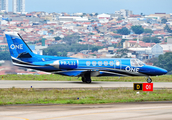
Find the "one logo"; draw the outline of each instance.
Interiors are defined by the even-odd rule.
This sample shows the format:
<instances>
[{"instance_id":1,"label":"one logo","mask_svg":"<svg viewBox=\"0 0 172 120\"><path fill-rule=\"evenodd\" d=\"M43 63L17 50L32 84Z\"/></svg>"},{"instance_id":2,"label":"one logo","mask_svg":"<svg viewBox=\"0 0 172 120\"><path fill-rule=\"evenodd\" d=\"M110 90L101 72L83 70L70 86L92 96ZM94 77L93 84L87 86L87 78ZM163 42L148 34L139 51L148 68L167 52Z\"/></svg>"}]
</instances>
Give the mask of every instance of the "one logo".
<instances>
[{"instance_id":1,"label":"one logo","mask_svg":"<svg viewBox=\"0 0 172 120\"><path fill-rule=\"evenodd\" d=\"M12 44L10 46L11 49L23 49L23 44L16 45Z\"/></svg>"},{"instance_id":2,"label":"one logo","mask_svg":"<svg viewBox=\"0 0 172 120\"><path fill-rule=\"evenodd\" d=\"M133 68L128 66L124 69L128 72L133 72L138 73L139 72L139 68Z\"/></svg>"}]
</instances>

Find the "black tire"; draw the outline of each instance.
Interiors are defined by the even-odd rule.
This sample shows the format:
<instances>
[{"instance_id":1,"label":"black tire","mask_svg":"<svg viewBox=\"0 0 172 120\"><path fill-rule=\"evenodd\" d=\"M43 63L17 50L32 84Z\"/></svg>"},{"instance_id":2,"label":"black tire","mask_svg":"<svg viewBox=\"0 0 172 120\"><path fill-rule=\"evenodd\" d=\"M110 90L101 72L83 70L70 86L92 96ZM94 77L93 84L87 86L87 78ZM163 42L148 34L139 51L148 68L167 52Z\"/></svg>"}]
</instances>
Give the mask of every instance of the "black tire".
<instances>
[{"instance_id":1,"label":"black tire","mask_svg":"<svg viewBox=\"0 0 172 120\"><path fill-rule=\"evenodd\" d=\"M82 77L82 82L85 83L86 82L86 78L84 77Z\"/></svg>"},{"instance_id":2,"label":"black tire","mask_svg":"<svg viewBox=\"0 0 172 120\"><path fill-rule=\"evenodd\" d=\"M151 83L152 81L151 77L150 79L149 77L147 80L147 83Z\"/></svg>"},{"instance_id":3,"label":"black tire","mask_svg":"<svg viewBox=\"0 0 172 120\"><path fill-rule=\"evenodd\" d=\"M87 83L91 83L91 80L87 81L85 82Z\"/></svg>"}]
</instances>

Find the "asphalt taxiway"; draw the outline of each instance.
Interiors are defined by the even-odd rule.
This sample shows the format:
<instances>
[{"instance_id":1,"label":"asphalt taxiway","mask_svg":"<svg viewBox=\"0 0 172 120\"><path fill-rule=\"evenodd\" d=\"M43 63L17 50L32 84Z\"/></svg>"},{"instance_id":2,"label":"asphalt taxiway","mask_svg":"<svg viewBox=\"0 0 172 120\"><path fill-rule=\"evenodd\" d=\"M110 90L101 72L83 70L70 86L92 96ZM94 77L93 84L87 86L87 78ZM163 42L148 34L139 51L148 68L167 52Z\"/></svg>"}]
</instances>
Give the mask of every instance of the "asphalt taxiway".
<instances>
[{"instance_id":1,"label":"asphalt taxiway","mask_svg":"<svg viewBox=\"0 0 172 120\"><path fill-rule=\"evenodd\" d=\"M15 80L17 81L11 80L0 80L0 88L13 88L11 87L20 88L32 88L30 87L37 89L54 89L52 88L59 89L84 89L82 88L89 89L89 88L92 89L102 88L113 89L123 87L129 88L133 89L133 82L94 82L94 80L91 84L83 83L80 81L23 81ZM172 89L172 82L154 82L154 89Z\"/></svg>"},{"instance_id":2,"label":"asphalt taxiway","mask_svg":"<svg viewBox=\"0 0 172 120\"><path fill-rule=\"evenodd\" d=\"M0 109L0 119L3 120L116 120L145 120L171 120L172 116L172 102L163 102L158 103L154 102L152 103L148 103L142 102L144 103L127 103L113 104L93 105L50 105L30 106L26 105L14 106L1 106Z\"/></svg>"}]
</instances>

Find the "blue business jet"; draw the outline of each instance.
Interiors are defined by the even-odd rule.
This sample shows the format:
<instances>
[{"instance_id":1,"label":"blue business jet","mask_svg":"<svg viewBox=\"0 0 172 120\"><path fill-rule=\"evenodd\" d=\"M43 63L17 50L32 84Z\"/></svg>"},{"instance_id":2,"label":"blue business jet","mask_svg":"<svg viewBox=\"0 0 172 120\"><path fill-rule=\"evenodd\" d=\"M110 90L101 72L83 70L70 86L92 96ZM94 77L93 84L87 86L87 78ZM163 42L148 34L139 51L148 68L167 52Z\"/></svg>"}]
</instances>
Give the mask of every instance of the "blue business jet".
<instances>
[{"instance_id":1,"label":"blue business jet","mask_svg":"<svg viewBox=\"0 0 172 120\"><path fill-rule=\"evenodd\" d=\"M34 54L22 38L18 33L8 32L6 33L5 33L8 44L8 45L12 60L12 63L17 66L22 67L38 70L67 76L73 76L82 77L82 81L86 83L91 83L91 76L98 76L96 77L105 76L147 76L147 82L150 83L152 82L151 76L163 75L167 73L167 70L158 67L152 66L147 65L141 61L137 59L129 58L116 58L106 59L108 58L100 59L84 59L65 57L60 57L50 56L40 55Z\"/></svg>"}]
</instances>

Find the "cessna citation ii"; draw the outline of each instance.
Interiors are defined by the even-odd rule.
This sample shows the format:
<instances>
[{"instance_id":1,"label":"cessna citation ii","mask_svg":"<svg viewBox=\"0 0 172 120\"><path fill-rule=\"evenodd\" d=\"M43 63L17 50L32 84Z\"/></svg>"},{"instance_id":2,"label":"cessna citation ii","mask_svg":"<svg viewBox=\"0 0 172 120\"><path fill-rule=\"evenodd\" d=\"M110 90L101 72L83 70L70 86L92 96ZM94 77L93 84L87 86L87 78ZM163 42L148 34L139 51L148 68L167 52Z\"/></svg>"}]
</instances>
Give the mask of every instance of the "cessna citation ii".
<instances>
[{"instance_id":1,"label":"cessna citation ii","mask_svg":"<svg viewBox=\"0 0 172 120\"><path fill-rule=\"evenodd\" d=\"M117 58L105 59L107 58L101 59L84 59L65 57L47 56L34 54L22 38L18 33L9 32L5 33L5 34L8 44L8 45L12 60L12 63L17 66L22 67L38 70L67 76L73 76L82 77L82 81L86 83L91 83L91 76L98 76L96 77L105 76L146 76L147 78L147 82L149 83L153 82L150 76L164 75L168 72L164 69L158 67L152 66L147 65L141 61L137 59L129 58Z\"/></svg>"}]
</instances>

